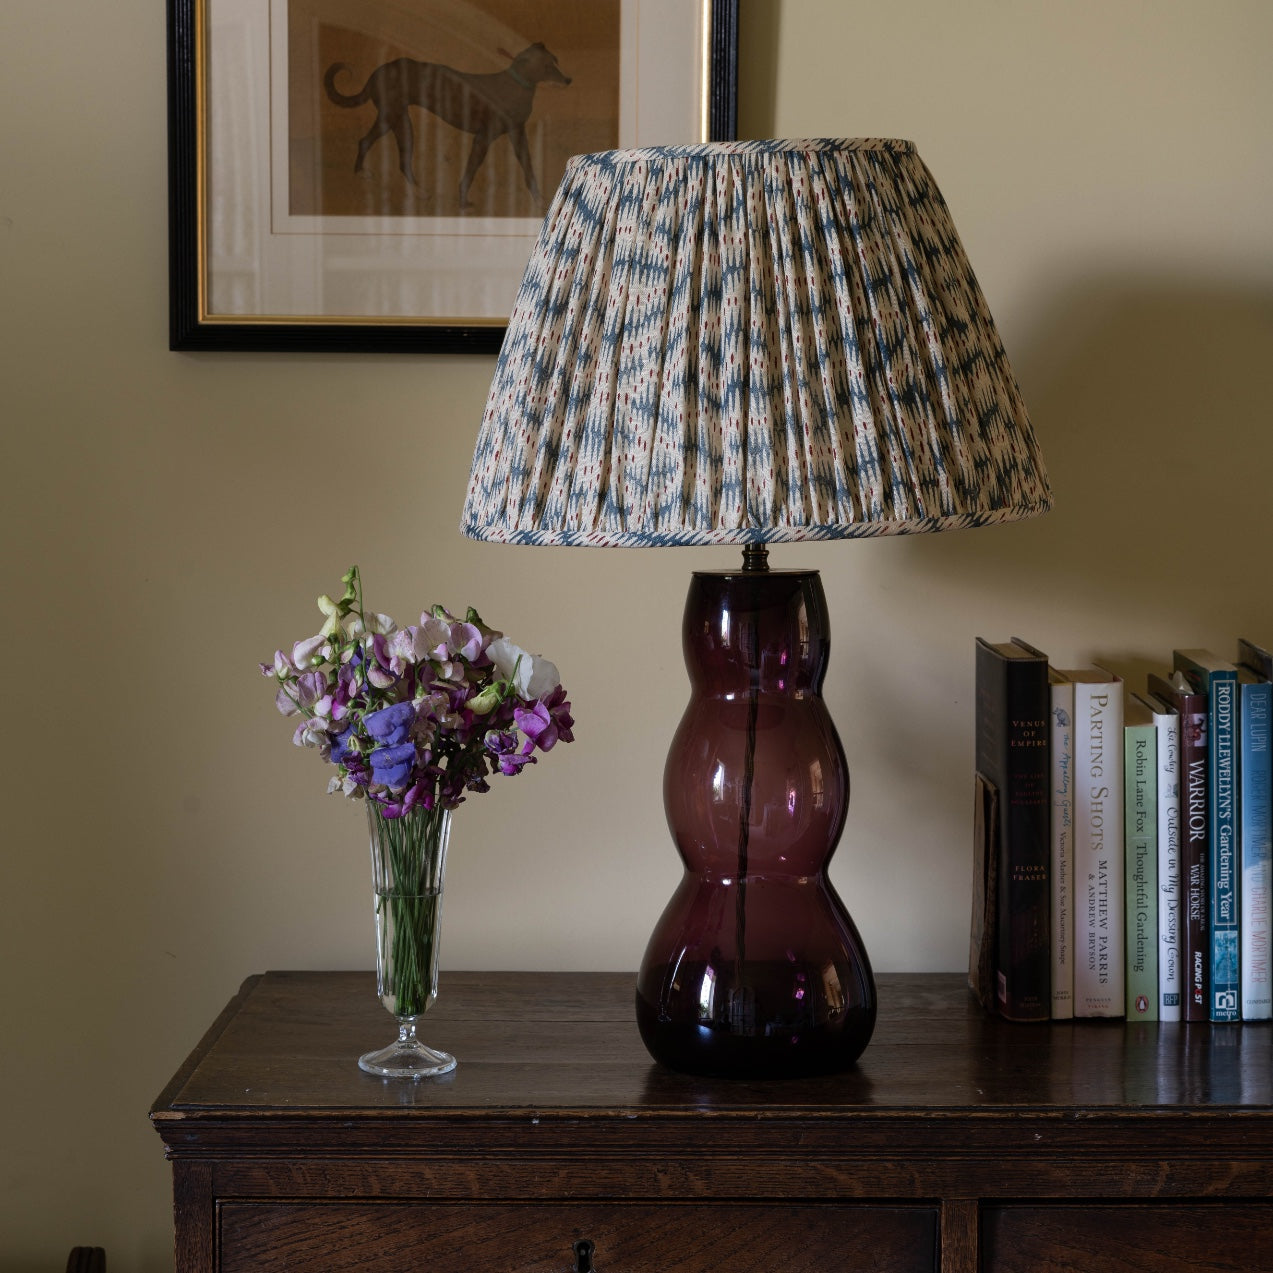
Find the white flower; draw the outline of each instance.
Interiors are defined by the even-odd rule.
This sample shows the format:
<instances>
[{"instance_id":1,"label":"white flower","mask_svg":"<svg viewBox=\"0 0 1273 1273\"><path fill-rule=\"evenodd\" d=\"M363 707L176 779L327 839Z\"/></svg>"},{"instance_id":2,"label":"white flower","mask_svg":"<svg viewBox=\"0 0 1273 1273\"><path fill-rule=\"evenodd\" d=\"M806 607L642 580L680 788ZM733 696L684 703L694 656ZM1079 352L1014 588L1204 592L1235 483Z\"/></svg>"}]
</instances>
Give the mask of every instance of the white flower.
<instances>
[{"instance_id":1,"label":"white flower","mask_svg":"<svg viewBox=\"0 0 1273 1273\"><path fill-rule=\"evenodd\" d=\"M347 616L345 623L347 636L352 639L367 635L391 635L396 629L396 622L389 616L374 612L361 616L354 614Z\"/></svg>"},{"instance_id":2,"label":"white flower","mask_svg":"<svg viewBox=\"0 0 1273 1273\"><path fill-rule=\"evenodd\" d=\"M292 661L298 670L302 671L323 661L322 652L327 643L327 637L321 633L295 644L292 653Z\"/></svg>"},{"instance_id":3,"label":"white flower","mask_svg":"<svg viewBox=\"0 0 1273 1273\"><path fill-rule=\"evenodd\" d=\"M449 625L427 612L421 615L419 630L419 645L428 656L441 661L449 658L448 640L450 633Z\"/></svg>"},{"instance_id":4,"label":"white flower","mask_svg":"<svg viewBox=\"0 0 1273 1273\"><path fill-rule=\"evenodd\" d=\"M555 665L543 657L532 655L503 637L491 642L486 650L502 679L512 682L521 698L528 700L544 698L560 685L560 676Z\"/></svg>"}]
</instances>

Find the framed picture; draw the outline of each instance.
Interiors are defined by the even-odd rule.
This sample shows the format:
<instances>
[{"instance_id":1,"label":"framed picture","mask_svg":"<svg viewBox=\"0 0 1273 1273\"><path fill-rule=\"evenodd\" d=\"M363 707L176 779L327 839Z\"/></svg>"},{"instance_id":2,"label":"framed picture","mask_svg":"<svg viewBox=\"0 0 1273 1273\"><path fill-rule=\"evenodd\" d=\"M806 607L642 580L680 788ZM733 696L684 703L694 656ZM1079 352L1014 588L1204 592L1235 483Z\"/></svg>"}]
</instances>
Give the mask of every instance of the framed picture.
<instances>
[{"instance_id":1,"label":"framed picture","mask_svg":"<svg viewBox=\"0 0 1273 1273\"><path fill-rule=\"evenodd\" d=\"M174 349L496 352L535 236L570 154L621 147L732 139L736 132L737 0L411 0L169 0L170 347Z\"/></svg>"}]
</instances>

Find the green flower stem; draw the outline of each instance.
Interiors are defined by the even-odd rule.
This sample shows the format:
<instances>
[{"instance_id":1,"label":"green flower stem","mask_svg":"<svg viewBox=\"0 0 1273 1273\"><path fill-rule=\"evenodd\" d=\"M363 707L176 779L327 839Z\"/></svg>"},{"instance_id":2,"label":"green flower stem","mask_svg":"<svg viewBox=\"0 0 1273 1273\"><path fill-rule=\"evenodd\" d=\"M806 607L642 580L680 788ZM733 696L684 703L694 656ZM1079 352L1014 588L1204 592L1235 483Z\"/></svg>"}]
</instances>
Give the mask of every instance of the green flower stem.
<instances>
[{"instance_id":1,"label":"green flower stem","mask_svg":"<svg viewBox=\"0 0 1273 1273\"><path fill-rule=\"evenodd\" d=\"M439 935L440 904L451 811L414 809L397 819L384 818L375 803L368 804L378 929L378 967L379 992L392 1012L401 1018L422 1015L434 997Z\"/></svg>"}]
</instances>

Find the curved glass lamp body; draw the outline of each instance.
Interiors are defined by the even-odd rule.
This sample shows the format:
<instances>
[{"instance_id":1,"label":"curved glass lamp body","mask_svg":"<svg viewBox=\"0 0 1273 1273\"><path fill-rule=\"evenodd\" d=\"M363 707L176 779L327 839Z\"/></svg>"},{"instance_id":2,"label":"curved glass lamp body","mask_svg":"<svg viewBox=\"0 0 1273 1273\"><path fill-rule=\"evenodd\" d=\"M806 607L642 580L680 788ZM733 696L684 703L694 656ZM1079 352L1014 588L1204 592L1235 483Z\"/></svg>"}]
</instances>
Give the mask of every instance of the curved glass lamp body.
<instances>
[{"instance_id":1,"label":"curved glass lamp body","mask_svg":"<svg viewBox=\"0 0 1273 1273\"><path fill-rule=\"evenodd\" d=\"M663 781L667 818L686 871L649 941L637 983L637 1016L643 1040L654 1058L676 1070L730 1077L790 1076L843 1070L853 1064L871 1039L877 1007L873 977L861 937L825 873L847 816L849 778L843 750L820 692L830 648L825 599L817 572L694 573L682 632L692 695L672 743Z\"/></svg>"}]
</instances>

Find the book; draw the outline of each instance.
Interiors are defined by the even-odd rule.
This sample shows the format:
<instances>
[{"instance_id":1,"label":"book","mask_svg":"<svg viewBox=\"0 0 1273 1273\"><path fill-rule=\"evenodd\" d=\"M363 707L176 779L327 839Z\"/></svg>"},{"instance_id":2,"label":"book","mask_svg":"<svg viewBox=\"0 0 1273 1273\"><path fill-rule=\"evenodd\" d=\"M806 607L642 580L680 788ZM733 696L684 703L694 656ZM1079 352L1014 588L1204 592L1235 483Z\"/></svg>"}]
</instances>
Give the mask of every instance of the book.
<instances>
[{"instance_id":1,"label":"book","mask_svg":"<svg viewBox=\"0 0 1273 1273\"><path fill-rule=\"evenodd\" d=\"M1174 669L1183 672L1193 686L1207 695L1209 784L1208 809L1210 852L1210 1020L1214 1022L1240 1021L1239 838L1239 740L1237 671L1234 665L1201 648L1173 651Z\"/></svg>"},{"instance_id":2,"label":"book","mask_svg":"<svg viewBox=\"0 0 1273 1273\"><path fill-rule=\"evenodd\" d=\"M1210 987L1210 866L1208 726L1206 696L1193 688L1183 673L1174 673L1169 679L1153 675L1148 678L1149 693L1172 706L1180 722L1181 917L1179 930L1184 998L1182 1016L1185 1021L1209 1021Z\"/></svg>"},{"instance_id":3,"label":"book","mask_svg":"<svg viewBox=\"0 0 1273 1273\"><path fill-rule=\"evenodd\" d=\"M1074 1017L1119 1017L1125 1013L1123 815L1124 782L1123 685L1118 675L1096 667L1063 672L1074 685L1074 827L1073 850L1075 893L1074 986Z\"/></svg>"},{"instance_id":4,"label":"book","mask_svg":"<svg viewBox=\"0 0 1273 1273\"><path fill-rule=\"evenodd\" d=\"M1150 696L1145 699L1153 715L1156 732L1158 770L1157 775L1158 901L1158 957L1159 1021L1170 1022L1182 1020L1183 990L1180 931L1181 919L1181 841L1179 716L1170 703L1157 696Z\"/></svg>"},{"instance_id":5,"label":"book","mask_svg":"<svg viewBox=\"0 0 1273 1273\"><path fill-rule=\"evenodd\" d=\"M1124 706L1124 788L1125 1012L1128 1020L1157 1020L1159 1000L1157 826L1157 728L1153 708L1138 695L1132 695Z\"/></svg>"},{"instance_id":6,"label":"book","mask_svg":"<svg viewBox=\"0 0 1273 1273\"><path fill-rule=\"evenodd\" d=\"M976 771L998 791L997 843L992 845L997 866L995 968L996 1003L999 1014L1013 1021L1049 1020L1051 1003L1050 982L1049 814L1048 717L1049 696L1046 658L1020 641L993 643L979 637L976 644Z\"/></svg>"},{"instance_id":7,"label":"book","mask_svg":"<svg viewBox=\"0 0 1273 1273\"><path fill-rule=\"evenodd\" d=\"M1051 971L1052 1017L1058 1021L1073 1017L1074 949L1073 811L1074 807L1073 739L1074 685L1061 671L1050 667L1050 781L1051 795L1050 838L1051 842L1050 915L1052 956Z\"/></svg>"},{"instance_id":8,"label":"book","mask_svg":"<svg viewBox=\"0 0 1273 1273\"><path fill-rule=\"evenodd\" d=\"M995 968L997 940L997 898L998 792L994 785L978 772L975 776L974 829L974 864L968 981L969 987L986 1012L994 1013L996 1001Z\"/></svg>"},{"instance_id":9,"label":"book","mask_svg":"<svg viewBox=\"0 0 1273 1273\"><path fill-rule=\"evenodd\" d=\"M1242 1020L1265 1020L1273 1016L1273 983L1271 979L1270 882L1270 857L1273 846L1273 767L1270 760L1270 719L1273 713L1273 654L1242 638L1238 643L1241 744L1239 770L1240 804L1240 971Z\"/></svg>"}]
</instances>

